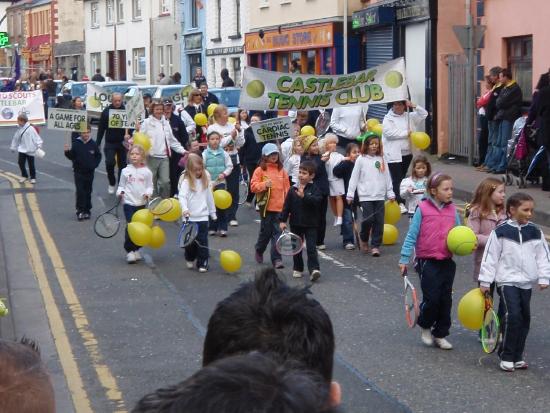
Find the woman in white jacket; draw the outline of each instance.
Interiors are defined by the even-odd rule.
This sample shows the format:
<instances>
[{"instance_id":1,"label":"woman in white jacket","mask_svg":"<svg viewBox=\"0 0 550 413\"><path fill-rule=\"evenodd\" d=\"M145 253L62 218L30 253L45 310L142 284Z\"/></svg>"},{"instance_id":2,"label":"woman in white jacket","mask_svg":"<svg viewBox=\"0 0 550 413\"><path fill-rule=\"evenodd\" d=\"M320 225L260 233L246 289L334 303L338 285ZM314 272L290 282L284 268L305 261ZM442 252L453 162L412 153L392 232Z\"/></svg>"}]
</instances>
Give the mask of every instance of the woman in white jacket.
<instances>
[{"instance_id":1,"label":"woman in white jacket","mask_svg":"<svg viewBox=\"0 0 550 413\"><path fill-rule=\"evenodd\" d=\"M393 189L401 208L402 213L407 212L404 201L399 195L399 187L401 182L406 175L412 158L412 151L409 137L411 132L417 131L422 121L427 117L428 113L425 109L407 100L393 102L392 107L385 116L383 122L383 129L382 142L384 150L384 157L387 161L392 181Z\"/></svg>"},{"instance_id":2,"label":"woman in white jacket","mask_svg":"<svg viewBox=\"0 0 550 413\"><path fill-rule=\"evenodd\" d=\"M26 162L29 166L30 180L32 184L36 183L36 173L34 161L35 153L37 149L42 148L43 141L33 126L29 123L27 115L24 112L18 115L17 121L19 126L13 137L10 149L13 151L18 151L18 162L21 172L22 177L20 181L22 183L29 179L26 168Z\"/></svg>"}]
</instances>

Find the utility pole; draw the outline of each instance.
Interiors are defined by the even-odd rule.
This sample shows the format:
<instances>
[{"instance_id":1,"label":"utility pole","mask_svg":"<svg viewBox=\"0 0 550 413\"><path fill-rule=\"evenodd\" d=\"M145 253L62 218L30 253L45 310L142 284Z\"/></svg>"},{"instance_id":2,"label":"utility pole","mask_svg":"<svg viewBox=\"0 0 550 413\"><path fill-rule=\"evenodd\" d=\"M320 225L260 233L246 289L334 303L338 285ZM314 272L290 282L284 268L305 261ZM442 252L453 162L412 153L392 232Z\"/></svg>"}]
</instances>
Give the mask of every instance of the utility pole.
<instances>
[{"instance_id":1,"label":"utility pole","mask_svg":"<svg viewBox=\"0 0 550 413\"><path fill-rule=\"evenodd\" d=\"M466 21L468 36L467 59L466 94L466 100L467 104L466 113L465 126L466 132L469 137L468 163L471 167L474 162L475 134L475 113L474 96L475 74L475 58L474 31L473 17L471 10L471 0L466 0Z\"/></svg>"},{"instance_id":2,"label":"utility pole","mask_svg":"<svg viewBox=\"0 0 550 413\"><path fill-rule=\"evenodd\" d=\"M344 5L343 28L343 70L344 74L348 74L348 0L344 0Z\"/></svg>"}]
</instances>

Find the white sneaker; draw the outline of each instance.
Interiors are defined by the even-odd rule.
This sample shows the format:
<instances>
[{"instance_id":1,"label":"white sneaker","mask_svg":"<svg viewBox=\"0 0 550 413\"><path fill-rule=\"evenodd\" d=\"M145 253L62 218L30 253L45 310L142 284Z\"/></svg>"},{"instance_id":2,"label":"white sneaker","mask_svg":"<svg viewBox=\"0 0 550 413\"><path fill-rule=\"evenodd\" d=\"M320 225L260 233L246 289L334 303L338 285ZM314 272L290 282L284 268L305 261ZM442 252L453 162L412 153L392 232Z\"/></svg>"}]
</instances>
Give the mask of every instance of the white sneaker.
<instances>
[{"instance_id":1,"label":"white sneaker","mask_svg":"<svg viewBox=\"0 0 550 413\"><path fill-rule=\"evenodd\" d=\"M500 369L507 372L512 372L515 370L514 363L515 362L501 361L499 365Z\"/></svg>"},{"instance_id":2,"label":"white sneaker","mask_svg":"<svg viewBox=\"0 0 550 413\"><path fill-rule=\"evenodd\" d=\"M527 369L528 367L528 366L527 362L523 361L514 362L514 368L517 369Z\"/></svg>"},{"instance_id":3,"label":"white sneaker","mask_svg":"<svg viewBox=\"0 0 550 413\"><path fill-rule=\"evenodd\" d=\"M320 244L322 245L317 245L317 247L315 247L319 250L326 250L326 248L325 244Z\"/></svg>"},{"instance_id":4,"label":"white sneaker","mask_svg":"<svg viewBox=\"0 0 550 413\"><path fill-rule=\"evenodd\" d=\"M30 183L33 184L37 183L36 182L36 179L30 179Z\"/></svg>"},{"instance_id":5,"label":"white sneaker","mask_svg":"<svg viewBox=\"0 0 550 413\"><path fill-rule=\"evenodd\" d=\"M23 178L19 178L18 182L22 184L26 182L28 179L29 178L21 177Z\"/></svg>"},{"instance_id":6,"label":"white sneaker","mask_svg":"<svg viewBox=\"0 0 550 413\"><path fill-rule=\"evenodd\" d=\"M132 251L127 253L126 260L128 264L132 264L136 262L136 257L135 252Z\"/></svg>"},{"instance_id":7,"label":"white sneaker","mask_svg":"<svg viewBox=\"0 0 550 413\"><path fill-rule=\"evenodd\" d=\"M110 194L114 194L115 192L115 188L116 190L115 186L113 186L109 185L108 188L108 193Z\"/></svg>"},{"instance_id":8,"label":"white sneaker","mask_svg":"<svg viewBox=\"0 0 550 413\"><path fill-rule=\"evenodd\" d=\"M342 225L342 217L335 217L335 220L333 226L338 226Z\"/></svg>"},{"instance_id":9,"label":"white sneaker","mask_svg":"<svg viewBox=\"0 0 550 413\"><path fill-rule=\"evenodd\" d=\"M453 349L453 347L451 343L444 338L437 338L433 337L435 338L433 339L437 347L444 350L449 350Z\"/></svg>"},{"instance_id":10,"label":"white sneaker","mask_svg":"<svg viewBox=\"0 0 550 413\"><path fill-rule=\"evenodd\" d=\"M404 204L399 204L401 214L404 214L408 212L408 211Z\"/></svg>"},{"instance_id":11,"label":"white sneaker","mask_svg":"<svg viewBox=\"0 0 550 413\"><path fill-rule=\"evenodd\" d=\"M256 204L255 209L257 211L261 210L260 209L259 205Z\"/></svg>"},{"instance_id":12,"label":"white sneaker","mask_svg":"<svg viewBox=\"0 0 550 413\"><path fill-rule=\"evenodd\" d=\"M294 278L301 278L303 276L302 272L294 270L292 275L293 275Z\"/></svg>"},{"instance_id":13,"label":"white sneaker","mask_svg":"<svg viewBox=\"0 0 550 413\"><path fill-rule=\"evenodd\" d=\"M143 258L139 250L135 251L134 252L134 253L136 261L142 260Z\"/></svg>"},{"instance_id":14,"label":"white sneaker","mask_svg":"<svg viewBox=\"0 0 550 413\"><path fill-rule=\"evenodd\" d=\"M250 208L252 207L252 203L250 202L245 202L245 205Z\"/></svg>"},{"instance_id":15,"label":"white sneaker","mask_svg":"<svg viewBox=\"0 0 550 413\"><path fill-rule=\"evenodd\" d=\"M231 220L229 223L230 226L238 226L238 221L236 220Z\"/></svg>"},{"instance_id":16,"label":"white sneaker","mask_svg":"<svg viewBox=\"0 0 550 413\"><path fill-rule=\"evenodd\" d=\"M355 249L355 245L352 243L349 243L345 244L344 248L347 250L353 250Z\"/></svg>"},{"instance_id":17,"label":"white sneaker","mask_svg":"<svg viewBox=\"0 0 550 413\"><path fill-rule=\"evenodd\" d=\"M208 233L210 235L216 235L216 231L214 230L209 230Z\"/></svg>"},{"instance_id":18,"label":"white sneaker","mask_svg":"<svg viewBox=\"0 0 550 413\"><path fill-rule=\"evenodd\" d=\"M421 328L421 339L424 344L428 346L433 346L434 343L432 334L430 329L427 329Z\"/></svg>"},{"instance_id":19,"label":"white sneaker","mask_svg":"<svg viewBox=\"0 0 550 413\"><path fill-rule=\"evenodd\" d=\"M193 269L194 265L194 262L192 261L186 261L186 267L189 269Z\"/></svg>"},{"instance_id":20,"label":"white sneaker","mask_svg":"<svg viewBox=\"0 0 550 413\"><path fill-rule=\"evenodd\" d=\"M310 281L313 282L317 281L320 277L321 276L321 272L318 270L313 270L311 273L310 277Z\"/></svg>"},{"instance_id":21,"label":"white sneaker","mask_svg":"<svg viewBox=\"0 0 550 413\"><path fill-rule=\"evenodd\" d=\"M205 273L209 270L205 267L200 267L199 270L200 273Z\"/></svg>"}]
</instances>

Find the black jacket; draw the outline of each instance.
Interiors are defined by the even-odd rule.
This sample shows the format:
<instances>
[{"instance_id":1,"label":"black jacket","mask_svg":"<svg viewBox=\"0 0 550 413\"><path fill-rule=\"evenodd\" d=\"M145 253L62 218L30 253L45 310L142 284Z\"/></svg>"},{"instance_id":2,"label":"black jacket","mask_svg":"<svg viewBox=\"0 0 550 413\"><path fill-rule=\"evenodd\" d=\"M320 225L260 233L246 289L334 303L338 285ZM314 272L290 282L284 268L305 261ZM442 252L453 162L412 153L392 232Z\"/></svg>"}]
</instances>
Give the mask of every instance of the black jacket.
<instances>
[{"instance_id":1,"label":"black jacket","mask_svg":"<svg viewBox=\"0 0 550 413\"><path fill-rule=\"evenodd\" d=\"M112 104L105 108L101 114L98 126L97 136L96 139L98 148L100 146L105 134L105 146L116 146L121 145L124 141L125 129L121 128L108 128L109 112L110 109L117 109L124 110L125 108L123 104L120 108L114 108Z\"/></svg>"},{"instance_id":2,"label":"black jacket","mask_svg":"<svg viewBox=\"0 0 550 413\"><path fill-rule=\"evenodd\" d=\"M308 183L304 190L304 197L300 198L297 194L297 186L292 186L286 196L282 212L280 215L280 222L286 222L290 218L290 226L311 227L319 227L320 211L320 206L322 199L322 194L314 183Z\"/></svg>"},{"instance_id":3,"label":"black jacket","mask_svg":"<svg viewBox=\"0 0 550 413\"><path fill-rule=\"evenodd\" d=\"M328 177L325 164L321 159L321 155L303 155L300 160L300 164L301 163L307 160L315 163L317 168L316 169L315 176L313 182L319 189L323 195L328 196L330 193Z\"/></svg>"},{"instance_id":4,"label":"black jacket","mask_svg":"<svg viewBox=\"0 0 550 413\"><path fill-rule=\"evenodd\" d=\"M494 89L492 93L489 101L485 109L486 113L486 117L488 121L492 121L496 119L495 118L497 111L496 105L496 101L501 91L503 86L502 85L495 88Z\"/></svg>"},{"instance_id":5,"label":"black jacket","mask_svg":"<svg viewBox=\"0 0 550 413\"><path fill-rule=\"evenodd\" d=\"M496 104L497 112L495 118L497 120L504 120L514 122L517 118L521 116L521 107L523 99L521 88L515 81L513 84L507 87L503 87L499 95L496 100Z\"/></svg>"},{"instance_id":6,"label":"black jacket","mask_svg":"<svg viewBox=\"0 0 550 413\"><path fill-rule=\"evenodd\" d=\"M219 100L218 100L217 96L212 93L208 92L207 96L205 99L203 96L203 100L205 108L208 108L209 105L213 103L219 104Z\"/></svg>"},{"instance_id":7,"label":"black jacket","mask_svg":"<svg viewBox=\"0 0 550 413\"><path fill-rule=\"evenodd\" d=\"M235 85L234 81L229 77L228 77L224 79L223 78L222 87L234 87Z\"/></svg>"},{"instance_id":8,"label":"black jacket","mask_svg":"<svg viewBox=\"0 0 550 413\"><path fill-rule=\"evenodd\" d=\"M262 146L257 142L254 136L252 128L249 127L245 130L244 135L245 142L239 152L240 160L243 165L257 165L260 160L261 156L261 150Z\"/></svg>"},{"instance_id":9,"label":"black jacket","mask_svg":"<svg viewBox=\"0 0 550 413\"><path fill-rule=\"evenodd\" d=\"M355 163L349 160L343 160L333 168L333 173L335 177L343 179L345 188L345 194L347 194L349 183ZM357 204L359 203L359 199L356 191L354 195L354 203ZM344 196L344 207L350 207L345 200L345 195Z\"/></svg>"},{"instance_id":10,"label":"black jacket","mask_svg":"<svg viewBox=\"0 0 550 413\"><path fill-rule=\"evenodd\" d=\"M187 132L185 124L182 119L178 115L172 114L170 117L169 121L174 137L181 143L184 148L187 148L189 140L189 136Z\"/></svg>"},{"instance_id":11,"label":"black jacket","mask_svg":"<svg viewBox=\"0 0 550 413\"><path fill-rule=\"evenodd\" d=\"M92 172L97 168L101 160L101 153L96 143L92 138L85 143L79 138L72 141L72 146L70 150L64 152L65 156L73 162L73 168L75 172Z\"/></svg>"}]
</instances>

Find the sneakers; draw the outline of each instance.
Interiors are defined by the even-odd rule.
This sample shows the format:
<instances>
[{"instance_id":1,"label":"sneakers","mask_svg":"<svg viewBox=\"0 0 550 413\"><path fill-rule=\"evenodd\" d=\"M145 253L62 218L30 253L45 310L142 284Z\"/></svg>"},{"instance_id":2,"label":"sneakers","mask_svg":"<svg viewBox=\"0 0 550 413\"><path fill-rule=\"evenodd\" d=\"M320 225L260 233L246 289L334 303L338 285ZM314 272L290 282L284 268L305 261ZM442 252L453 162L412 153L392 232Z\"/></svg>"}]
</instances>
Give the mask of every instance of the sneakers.
<instances>
[{"instance_id":1,"label":"sneakers","mask_svg":"<svg viewBox=\"0 0 550 413\"><path fill-rule=\"evenodd\" d=\"M214 230L209 230L208 233L210 235L216 235L216 231Z\"/></svg>"},{"instance_id":2,"label":"sneakers","mask_svg":"<svg viewBox=\"0 0 550 413\"><path fill-rule=\"evenodd\" d=\"M138 261L143 260L143 258L139 250L135 250L137 251L134 251L134 255L137 262Z\"/></svg>"},{"instance_id":3,"label":"sneakers","mask_svg":"<svg viewBox=\"0 0 550 413\"><path fill-rule=\"evenodd\" d=\"M292 276L295 278L301 278L303 276L302 272L294 270Z\"/></svg>"},{"instance_id":4,"label":"sneakers","mask_svg":"<svg viewBox=\"0 0 550 413\"><path fill-rule=\"evenodd\" d=\"M345 249L346 250L353 250L355 249L355 245L352 243L347 243L347 245L346 243L344 247Z\"/></svg>"},{"instance_id":5,"label":"sneakers","mask_svg":"<svg viewBox=\"0 0 550 413\"><path fill-rule=\"evenodd\" d=\"M424 344L428 346L433 346L434 343L432 334L430 329L427 329L421 328L421 339Z\"/></svg>"},{"instance_id":6,"label":"sneakers","mask_svg":"<svg viewBox=\"0 0 550 413\"><path fill-rule=\"evenodd\" d=\"M255 253L255 259L258 264L262 264L263 262L263 254L257 251Z\"/></svg>"},{"instance_id":7,"label":"sneakers","mask_svg":"<svg viewBox=\"0 0 550 413\"><path fill-rule=\"evenodd\" d=\"M205 273L209 270L205 267L200 267L198 271L200 272L198 273Z\"/></svg>"},{"instance_id":8,"label":"sneakers","mask_svg":"<svg viewBox=\"0 0 550 413\"><path fill-rule=\"evenodd\" d=\"M108 193L110 194L114 194L115 192L115 188L116 190L115 186L109 185L108 188Z\"/></svg>"},{"instance_id":9,"label":"sneakers","mask_svg":"<svg viewBox=\"0 0 550 413\"><path fill-rule=\"evenodd\" d=\"M36 179L32 178L31 180L30 178L30 183L33 184L37 183L36 182Z\"/></svg>"},{"instance_id":10,"label":"sneakers","mask_svg":"<svg viewBox=\"0 0 550 413\"><path fill-rule=\"evenodd\" d=\"M514 363L514 368L517 369L527 369L528 367L528 363L522 360Z\"/></svg>"},{"instance_id":11,"label":"sneakers","mask_svg":"<svg viewBox=\"0 0 550 413\"><path fill-rule=\"evenodd\" d=\"M283 269L284 267L284 266L281 260L275 260L273 264L274 268L279 269Z\"/></svg>"},{"instance_id":12,"label":"sneakers","mask_svg":"<svg viewBox=\"0 0 550 413\"><path fill-rule=\"evenodd\" d=\"M18 182L22 184L24 183L29 179L25 177L20 177L22 178L19 178Z\"/></svg>"},{"instance_id":13,"label":"sneakers","mask_svg":"<svg viewBox=\"0 0 550 413\"><path fill-rule=\"evenodd\" d=\"M515 362L501 361L499 365L500 369L507 372L513 372L515 369Z\"/></svg>"},{"instance_id":14,"label":"sneakers","mask_svg":"<svg viewBox=\"0 0 550 413\"><path fill-rule=\"evenodd\" d=\"M127 253L126 260L128 264L132 264L136 262L136 257L135 252L132 251Z\"/></svg>"},{"instance_id":15,"label":"sneakers","mask_svg":"<svg viewBox=\"0 0 550 413\"><path fill-rule=\"evenodd\" d=\"M321 272L318 270L313 270L311 273L310 277L310 281L313 282L317 281L320 277L321 276Z\"/></svg>"},{"instance_id":16,"label":"sneakers","mask_svg":"<svg viewBox=\"0 0 550 413\"><path fill-rule=\"evenodd\" d=\"M335 217L335 220L333 226L338 226L342 225L342 217Z\"/></svg>"},{"instance_id":17,"label":"sneakers","mask_svg":"<svg viewBox=\"0 0 550 413\"><path fill-rule=\"evenodd\" d=\"M219 236L222 237L227 237L227 231L221 230L219 232Z\"/></svg>"},{"instance_id":18,"label":"sneakers","mask_svg":"<svg viewBox=\"0 0 550 413\"><path fill-rule=\"evenodd\" d=\"M402 204L399 204L401 214L404 214L408 212L408 211L404 204L400 203Z\"/></svg>"},{"instance_id":19,"label":"sneakers","mask_svg":"<svg viewBox=\"0 0 550 413\"><path fill-rule=\"evenodd\" d=\"M89 220L91 216L90 213L83 213L82 216L83 214L83 219L85 220Z\"/></svg>"},{"instance_id":20,"label":"sneakers","mask_svg":"<svg viewBox=\"0 0 550 413\"><path fill-rule=\"evenodd\" d=\"M82 213L77 213L77 220L79 221L83 221L85 219L84 215L86 214Z\"/></svg>"},{"instance_id":21,"label":"sneakers","mask_svg":"<svg viewBox=\"0 0 550 413\"><path fill-rule=\"evenodd\" d=\"M444 338L437 338L433 337L435 338L433 339L437 347L444 350L451 350L453 347L451 343Z\"/></svg>"},{"instance_id":22,"label":"sneakers","mask_svg":"<svg viewBox=\"0 0 550 413\"><path fill-rule=\"evenodd\" d=\"M319 246L318 244L316 248L319 250L326 250L326 245L324 244L320 244Z\"/></svg>"},{"instance_id":23,"label":"sneakers","mask_svg":"<svg viewBox=\"0 0 550 413\"><path fill-rule=\"evenodd\" d=\"M194 265L194 262L192 261L186 261L186 265L187 269L193 269Z\"/></svg>"},{"instance_id":24,"label":"sneakers","mask_svg":"<svg viewBox=\"0 0 550 413\"><path fill-rule=\"evenodd\" d=\"M372 255L374 257L378 257L380 256L380 252L378 248L372 248L371 256Z\"/></svg>"},{"instance_id":25,"label":"sneakers","mask_svg":"<svg viewBox=\"0 0 550 413\"><path fill-rule=\"evenodd\" d=\"M230 226L234 226L235 227L239 225L237 220L231 220L229 223Z\"/></svg>"}]
</instances>

